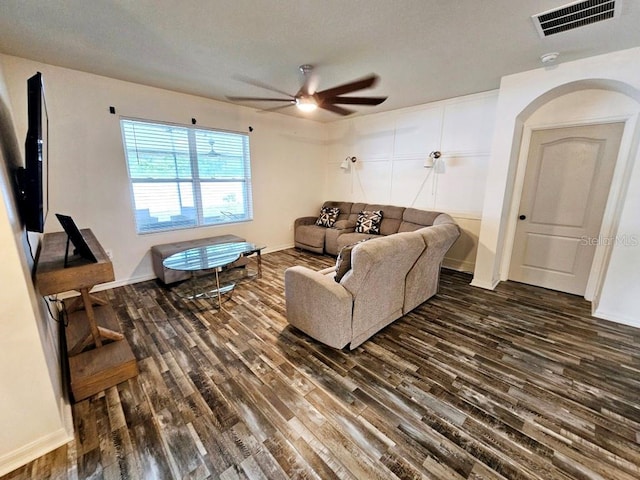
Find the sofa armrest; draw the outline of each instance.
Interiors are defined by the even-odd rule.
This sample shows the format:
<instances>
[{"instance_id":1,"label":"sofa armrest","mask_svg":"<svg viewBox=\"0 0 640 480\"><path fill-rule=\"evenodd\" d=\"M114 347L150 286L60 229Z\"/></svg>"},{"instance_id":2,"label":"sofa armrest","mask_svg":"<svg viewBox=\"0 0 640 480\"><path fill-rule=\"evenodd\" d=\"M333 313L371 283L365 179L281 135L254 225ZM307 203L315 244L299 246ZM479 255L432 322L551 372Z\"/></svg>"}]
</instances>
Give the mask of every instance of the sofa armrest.
<instances>
[{"instance_id":1,"label":"sofa armrest","mask_svg":"<svg viewBox=\"0 0 640 480\"><path fill-rule=\"evenodd\" d=\"M317 217L307 216L306 217L302 217L298 218L294 221L294 229L298 227L298 226L307 225L312 225L316 223Z\"/></svg>"},{"instance_id":2,"label":"sofa armrest","mask_svg":"<svg viewBox=\"0 0 640 480\"><path fill-rule=\"evenodd\" d=\"M455 224L447 223L424 228L419 230L427 245L427 249L431 250L430 255L437 258L439 257L441 262L447 252L460 235L460 228Z\"/></svg>"},{"instance_id":3,"label":"sofa armrest","mask_svg":"<svg viewBox=\"0 0 640 480\"><path fill-rule=\"evenodd\" d=\"M330 346L341 349L351 341L351 325L353 300L351 294L341 285L334 281L333 275L326 275L301 266L297 266L286 269L285 274L285 292L287 319L289 323L314 338Z\"/></svg>"},{"instance_id":4,"label":"sofa armrest","mask_svg":"<svg viewBox=\"0 0 640 480\"><path fill-rule=\"evenodd\" d=\"M335 277L336 267L335 265L331 267L328 267L317 272L318 273L322 275L331 275L334 277Z\"/></svg>"},{"instance_id":5,"label":"sofa armrest","mask_svg":"<svg viewBox=\"0 0 640 480\"><path fill-rule=\"evenodd\" d=\"M407 313L437 293L439 285L440 271L443 258L451 246L459 236L459 227L454 224L441 224L419 229L415 233L421 235L426 245L425 250L407 274L405 281L405 299L402 313Z\"/></svg>"}]
</instances>

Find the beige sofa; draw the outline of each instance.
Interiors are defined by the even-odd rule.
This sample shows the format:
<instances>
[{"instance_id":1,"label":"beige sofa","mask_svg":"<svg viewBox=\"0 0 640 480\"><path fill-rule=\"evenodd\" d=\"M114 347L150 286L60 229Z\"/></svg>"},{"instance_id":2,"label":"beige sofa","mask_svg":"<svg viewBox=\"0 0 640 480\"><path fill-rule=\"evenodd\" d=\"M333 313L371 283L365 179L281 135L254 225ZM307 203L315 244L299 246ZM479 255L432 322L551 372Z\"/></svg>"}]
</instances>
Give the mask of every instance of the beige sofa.
<instances>
[{"instance_id":1,"label":"beige sofa","mask_svg":"<svg viewBox=\"0 0 640 480\"><path fill-rule=\"evenodd\" d=\"M333 227L329 228L315 225L317 217L308 216L296 219L294 223L294 243L297 248L305 249L317 253L326 253L336 256L342 247L356 242L363 239L377 238L379 235L356 233L355 228L359 212L365 210L369 211L376 210L384 211L380 229L381 235L385 236L400 232L413 231L423 227L433 225L435 220L442 213L398 206L332 201L327 201L321 207L336 207L340 209L340 213Z\"/></svg>"},{"instance_id":2,"label":"beige sofa","mask_svg":"<svg viewBox=\"0 0 640 480\"><path fill-rule=\"evenodd\" d=\"M351 267L337 283L335 279L335 267L318 272L301 266L291 267L285 271L285 290L287 319L289 323L319 341L335 348L342 348L347 345L354 349L384 327L416 307L437 293L441 264L445 254L461 233L459 228L448 214L395 207L402 210L394 213L397 233L376 236L368 241L356 244L350 252ZM331 229L325 229L324 248L329 253L341 245L362 239L347 224L341 232L327 243ZM381 206L386 215L385 207Z\"/></svg>"}]
</instances>

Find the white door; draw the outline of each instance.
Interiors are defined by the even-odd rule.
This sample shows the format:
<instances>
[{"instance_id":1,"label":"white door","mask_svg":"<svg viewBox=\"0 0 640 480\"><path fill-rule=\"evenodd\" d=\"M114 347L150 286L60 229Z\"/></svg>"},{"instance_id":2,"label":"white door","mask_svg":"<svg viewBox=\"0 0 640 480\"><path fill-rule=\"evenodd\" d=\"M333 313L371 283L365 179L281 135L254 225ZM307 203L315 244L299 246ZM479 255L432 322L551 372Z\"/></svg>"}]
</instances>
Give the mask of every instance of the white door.
<instances>
[{"instance_id":1,"label":"white door","mask_svg":"<svg viewBox=\"0 0 640 480\"><path fill-rule=\"evenodd\" d=\"M584 296L591 267L622 134L625 123L608 124L541 130L532 132L509 275L509 279L516 281Z\"/></svg>"}]
</instances>

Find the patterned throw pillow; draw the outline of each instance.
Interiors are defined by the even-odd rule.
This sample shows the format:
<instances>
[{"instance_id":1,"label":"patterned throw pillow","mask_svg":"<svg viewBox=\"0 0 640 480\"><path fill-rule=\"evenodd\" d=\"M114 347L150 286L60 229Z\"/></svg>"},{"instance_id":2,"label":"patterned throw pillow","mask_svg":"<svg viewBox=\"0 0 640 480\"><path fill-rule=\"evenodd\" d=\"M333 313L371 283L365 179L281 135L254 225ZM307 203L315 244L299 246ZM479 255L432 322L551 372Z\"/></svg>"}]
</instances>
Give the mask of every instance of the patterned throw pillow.
<instances>
[{"instance_id":1,"label":"patterned throw pillow","mask_svg":"<svg viewBox=\"0 0 640 480\"><path fill-rule=\"evenodd\" d=\"M359 233L374 234L380 235L380 225L383 217L383 213L380 209L376 211L363 211L359 212L359 213L355 229L355 232Z\"/></svg>"},{"instance_id":2,"label":"patterned throw pillow","mask_svg":"<svg viewBox=\"0 0 640 480\"><path fill-rule=\"evenodd\" d=\"M369 239L364 239L349 245L344 246L340 251L337 258L336 265L336 273L334 278L336 282L340 282L343 277L351 268L351 253L354 247L360 243L361 243Z\"/></svg>"},{"instance_id":3,"label":"patterned throw pillow","mask_svg":"<svg viewBox=\"0 0 640 480\"><path fill-rule=\"evenodd\" d=\"M336 207L322 207L321 210L320 215L316 221L316 225L331 228L335 223L337 219L340 212L340 209Z\"/></svg>"}]
</instances>

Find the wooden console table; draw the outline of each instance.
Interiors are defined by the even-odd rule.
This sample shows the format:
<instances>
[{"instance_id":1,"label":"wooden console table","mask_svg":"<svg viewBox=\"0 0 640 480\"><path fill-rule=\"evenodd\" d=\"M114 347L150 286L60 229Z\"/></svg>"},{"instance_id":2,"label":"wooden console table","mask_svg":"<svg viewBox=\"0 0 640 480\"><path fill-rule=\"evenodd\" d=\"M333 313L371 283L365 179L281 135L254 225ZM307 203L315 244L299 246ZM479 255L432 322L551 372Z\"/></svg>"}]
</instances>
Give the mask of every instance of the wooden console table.
<instances>
[{"instance_id":1,"label":"wooden console table","mask_svg":"<svg viewBox=\"0 0 640 480\"><path fill-rule=\"evenodd\" d=\"M45 234L36 270L36 285L41 295L45 296L70 291L78 291L81 296L64 301L68 314L68 323L65 329L72 395L76 402L137 375L138 371L135 357L127 341L120 331L115 314L108 302L89 292L96 285L115 280L112 264L106 253L89 228L80 232L98 261L94 263L72 258L66 269L64 264L67 241L67 234L63 232Z\"/></svg>"}]
</instances>

